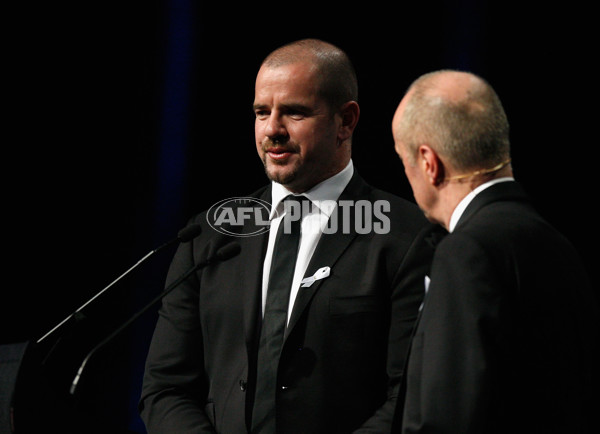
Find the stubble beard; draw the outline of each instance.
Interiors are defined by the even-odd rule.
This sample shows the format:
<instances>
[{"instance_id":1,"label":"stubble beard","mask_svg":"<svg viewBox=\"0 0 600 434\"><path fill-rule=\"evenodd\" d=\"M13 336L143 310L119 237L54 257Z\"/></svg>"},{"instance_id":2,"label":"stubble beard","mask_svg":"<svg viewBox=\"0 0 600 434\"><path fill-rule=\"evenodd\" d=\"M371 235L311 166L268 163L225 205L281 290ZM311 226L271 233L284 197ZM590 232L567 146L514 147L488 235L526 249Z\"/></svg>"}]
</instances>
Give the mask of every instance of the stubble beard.
<instances>
[{"instance_id":1,"label":"stubble beard","mask_svg":"<svg viewBox=\"0 0 600 434\"><path fill-rule=\"evenodd\" d=\"M286 165L287 164L282 164L272 161L268 161L269 157L265 154L263 158L263 163L265 172L269 180L276 182L283 185L287 185L293 183L296 179L300 170L300 165L296 164L288 170L284 171L278 170L272 170L278 168Z\"/></svg>"},{"instance_id":2,"label":"stubble beard","mask_svg":"<svg viewBox=\"0 0 600 434\"><path fill-rule=\"evenodd\" d=\"M293 143L288 142L284 143L281 143L269 140L265 140L261 145L263 166L264 166L265 173L269 180L285 185L292 184L297 178L299 173L301 172L302 162L298 160L300 157L299 147ZM268 153L267 155L268 150L276 146L280 146L293 152L296 160L292 163L288 161L284 162L279 162L269 158ZM288 165L287 170L275 170L279 167L283 167Z\"/></svg>"}]
</instances>

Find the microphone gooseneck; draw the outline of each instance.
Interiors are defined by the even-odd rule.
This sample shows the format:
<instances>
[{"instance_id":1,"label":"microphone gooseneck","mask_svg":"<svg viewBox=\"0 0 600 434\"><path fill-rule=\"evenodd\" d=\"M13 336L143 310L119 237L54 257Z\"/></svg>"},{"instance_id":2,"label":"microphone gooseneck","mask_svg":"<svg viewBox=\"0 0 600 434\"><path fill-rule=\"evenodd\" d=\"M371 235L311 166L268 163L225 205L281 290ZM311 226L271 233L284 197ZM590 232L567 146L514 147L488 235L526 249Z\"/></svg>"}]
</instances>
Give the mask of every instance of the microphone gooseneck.
<instances>
[{"instance_id":1,"label":"microphone gooseneck","mask_svg":"<svg viewBox=\"0 0 600 434\"><path fill-rule=\"evenodd\" d=\"M196 264L170 284L169 286L125 322L111 334L102 341L88 353L82 362L71 385L70 394L74 394L84 369L93 354L105 345L148 310L195 272L211 264L218 262L225 261L239 254L241 250L240 244L236 242L231 242L218 249L216 253L205 260Z\"/></svg>"},{"instance_id":2,"label":"microphone gooseneck","mask_svg":"<svg viewBox=\"0 0 600 434\"><path fill-rule=\"evenodd\" d=\"M131 267L77 309L35 342L39 344L63 325L72 318L76 317L83 309L104 293L132 271L153 255L176 242L188 242L200 234L201 230L201 226L199 224L195 224L186 227L180 230L177 237L165 243L149 252Z\"/></svg>"}]
</instances>

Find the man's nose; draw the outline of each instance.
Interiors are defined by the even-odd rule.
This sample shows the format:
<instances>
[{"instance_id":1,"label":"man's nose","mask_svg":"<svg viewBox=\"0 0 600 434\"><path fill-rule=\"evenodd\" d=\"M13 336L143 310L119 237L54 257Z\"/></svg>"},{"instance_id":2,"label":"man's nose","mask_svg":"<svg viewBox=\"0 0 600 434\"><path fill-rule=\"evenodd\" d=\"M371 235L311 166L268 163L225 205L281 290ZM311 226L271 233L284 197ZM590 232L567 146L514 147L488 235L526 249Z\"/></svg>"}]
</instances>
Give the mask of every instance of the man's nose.
<instances>
[{"instance_id":1,"label":"man's nose","mask_svg":"<svg viewBox=\"0 0 600 434\"><path fill-rule=\"evenodd\" d=\"M276 138L287 137L288 133L282 118L278 113L272 113L269 117L266 124L264 134L272 140Z\"/></svg>"}]
</instances>

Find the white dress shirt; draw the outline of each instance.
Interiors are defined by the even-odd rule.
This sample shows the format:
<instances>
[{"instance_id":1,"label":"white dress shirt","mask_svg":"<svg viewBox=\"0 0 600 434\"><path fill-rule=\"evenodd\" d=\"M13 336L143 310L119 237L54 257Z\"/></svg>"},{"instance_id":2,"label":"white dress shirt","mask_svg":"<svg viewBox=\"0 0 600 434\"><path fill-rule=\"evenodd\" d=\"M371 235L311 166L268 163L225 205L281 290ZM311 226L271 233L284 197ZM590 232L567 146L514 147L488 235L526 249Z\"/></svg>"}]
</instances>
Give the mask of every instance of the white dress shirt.
<instances>
[{"instance_id":1,"label":"white dress shirt","mask_svg":"<svg viewBox=\"0 0 600 434\"><path fill-rule=\"evenodd\" d=\"M328 179L318 184L308 191L301 194L313 202L313 211L305 216L301 223L301 234L299 248L288 308L288 322L296 296L310 260L322 233L328 222L329 218L337 205L335 203L353 176L353 164L351 160L348 165L340 172ZM262 312L265 308L269 276L275 240L279 225L285 213L282 200L292 193L279 183L272 182L272 205L270 217L271 222L267 250L263 266L262 293ZM326 267L331 264L321 264Z\"/></svg>"},{"instance_id":2,"label":"white dress shirt","mask_svg":"<svg viewBox=\"0 0 600 434\"><path fill-rule=\"evenodd\" d=\"M456 207L453 212L449 223L448 232L452 232L456 226L460 218L469 204L476 196L478 194L487 188L493 185L501 182L512 181L515 179L512 177L501 177L503 178L494 179L482 184L473 190L466 196L462 199Z\"/></svg>"}]
</instances>

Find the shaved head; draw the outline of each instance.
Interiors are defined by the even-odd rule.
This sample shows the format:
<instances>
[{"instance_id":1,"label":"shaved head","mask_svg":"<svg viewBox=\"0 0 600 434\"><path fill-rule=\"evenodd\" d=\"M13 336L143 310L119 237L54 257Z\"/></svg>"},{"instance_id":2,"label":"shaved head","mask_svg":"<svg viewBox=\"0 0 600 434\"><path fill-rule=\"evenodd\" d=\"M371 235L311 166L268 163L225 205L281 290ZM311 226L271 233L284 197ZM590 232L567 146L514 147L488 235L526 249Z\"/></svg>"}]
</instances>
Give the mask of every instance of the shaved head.
<instances>
[{"instance_id":1,"label":"shaved head","mask_svg":"<svg viewBox=\"0 0 600 434\"><path fill-rule=\"evenodd\" d=\"M335 111L347 101L358 101L358 85L355 70L349 58L345 52L333 44L317 39L302 39L285 45L270 53L263 62L261 68L276 68L294 63L303 62L312 63L319 78L319 90L321 95Z\"/></svg>"}]
</instances>

